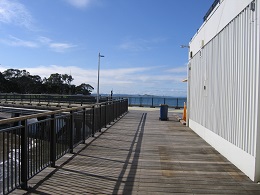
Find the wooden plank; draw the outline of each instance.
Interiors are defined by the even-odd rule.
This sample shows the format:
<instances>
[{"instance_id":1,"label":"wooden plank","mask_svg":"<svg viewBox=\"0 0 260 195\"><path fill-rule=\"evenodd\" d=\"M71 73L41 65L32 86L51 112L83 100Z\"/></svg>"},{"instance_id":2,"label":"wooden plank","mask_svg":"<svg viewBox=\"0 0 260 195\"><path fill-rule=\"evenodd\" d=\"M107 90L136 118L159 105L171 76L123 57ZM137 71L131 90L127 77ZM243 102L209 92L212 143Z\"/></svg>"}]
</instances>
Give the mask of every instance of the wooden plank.
<instances>
[{"instance_id":1,"label":"wooden plank","mask_svg":"<svg viewBox=\"0 0 260 195\"><path fill-rule=\"evenodd\" d=\"M76 154L68 154L56 163L57 169L48 168L30 180L29 185L33 188L27 193L38 194L150 194L260 194L260 186L250 180L233 165L219 154L215 149L210 146L190 129L182 125L172 116L169 117L169 121L158 121L159 110L150 110L140 108L140 110L132 110L123 118L108 129L103 131L98 138L91 138L74 150ZM20 190L16 190L11 194L22 194L26 191Z\"/></svg>"}]
</instances>

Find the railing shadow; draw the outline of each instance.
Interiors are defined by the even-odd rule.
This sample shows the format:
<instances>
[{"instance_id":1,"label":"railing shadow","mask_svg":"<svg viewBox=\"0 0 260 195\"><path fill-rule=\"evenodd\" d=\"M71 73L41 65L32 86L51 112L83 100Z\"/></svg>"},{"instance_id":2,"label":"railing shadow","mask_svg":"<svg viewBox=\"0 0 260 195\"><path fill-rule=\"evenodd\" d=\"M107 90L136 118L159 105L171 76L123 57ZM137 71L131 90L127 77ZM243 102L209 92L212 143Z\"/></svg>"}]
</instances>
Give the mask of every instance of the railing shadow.
<instances>
[{"instance_id":1,"label":"railing shadow","mask_svg":"<svg viewBox=\"0 0 260 195\"><path fill-rule=\"evenodd\" d=\"M87 143L80 149L76 152L73 152L73 155L66 160L66 161L55 167L56 168L38 182L32 187L29 187L26 193L24 194L28 195L32 193L39 194L50 194L48 193L43 192L40 190L38 190L39 187L49 180L57 173L60 171L66 171L71 173L75 173L79 175L83 175L85 177L90 177L98 179L104 179L116 182L116 180L114 180L108 177L102 176L96 175L98 174L85 173L76 170L64 168L67 165L74 159L78 156L85 156L81 154L82 151L87 150L88 147L98 139L108 130L114 125L118 122L121 121L119 120L125 116L124 114L123 116L114 122L104 130L100 132L101 133L92 138L92 140ZM103 160L101 161L108 160L108 159L101 158L98 160ZM72 183L78 180L75 178L75 181L68 181ZM116 162L125 163L122 161L114 161ZM57 192L53 191L54 194ZM113 161L115 160L111 160L109 161ZM95 157L90 157L93 158Z\"/></svg>"},{"instance_id":2,"label":"railing shadow","mask_svg":"<svg viewBox=\"0 0 260 195\"><path fill-rule=\"evenodd\" d=\"M137 129L129 150L128 154L121 172L118 177L117 181L114 187L113 194L118 194L118 191L120 186L123 181L124 175L130 162L130 158L132 154L132 152L134 152L134 156L132 161L131 164L130 170L126 181L123 183L127 184L133 182L133 177L134 179L136 174L138 162L140 151L142 143L144 128L146 120L147 113L143 113ZM134 185L125 185L123 190L123 194L130 191L131 193L133 186ZM136 149L134 150L135 143L137 143L136 145ZM125 187L128 186L127 188Z\"/></svg>"},{"instance_id":3,"label":"railing shadow","mask_svg":"<svg viewBox=\"0 0 260 195\"><path fill-rule=\"evenodd\" d=\"M134 189L134 183L136 179L138 164L139 162L147 113L143 113L137 118L133 120L136 122L126 125L129 127L120 132L120 129L114 128L108 131L115 123L106 130L103 129L101 133L90 141L85 145L81 145L79 149L75 150L75 152L62 163L60 163L53 169L48 170L47 176L43 174L32 188L30 188L26 194L47 194L64 193L66 192L78 194L91 194L95 193L116 194L130 194ZM109 142L106 136L113 138L117 140L118 136L129 141L124 145L119 144L113 140ZM120 135L116 135L118 130ZM99 139L105 137L107 139Z\"/></svg>"}]
</instances>

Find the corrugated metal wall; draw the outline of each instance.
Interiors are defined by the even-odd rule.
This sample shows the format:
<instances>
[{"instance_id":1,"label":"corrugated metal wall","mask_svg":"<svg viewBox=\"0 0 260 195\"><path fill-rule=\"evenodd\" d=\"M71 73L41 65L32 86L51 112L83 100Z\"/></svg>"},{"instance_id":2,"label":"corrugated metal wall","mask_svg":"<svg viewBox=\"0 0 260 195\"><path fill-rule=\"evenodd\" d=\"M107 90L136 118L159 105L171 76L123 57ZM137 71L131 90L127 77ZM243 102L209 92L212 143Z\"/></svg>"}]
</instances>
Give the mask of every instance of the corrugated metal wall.
<instances>
[{"instance_id":1,"label":"corrugated metal wall","mask_svg":"<svg viewBox=\"0 0 260 195\"><path fill-rule=\"evenodd\" d=\"M252 155L255 156L257 116L257 105L258 83L259 62L257 62L257 48L259 44L257 33L260 33L256 23L257 13L257 8L252 12L250 4L236 17L214 38L201 49L190 61L191 65L190 94L190 119L200 124L210 130Z\"/></svg>"}]
</instances>

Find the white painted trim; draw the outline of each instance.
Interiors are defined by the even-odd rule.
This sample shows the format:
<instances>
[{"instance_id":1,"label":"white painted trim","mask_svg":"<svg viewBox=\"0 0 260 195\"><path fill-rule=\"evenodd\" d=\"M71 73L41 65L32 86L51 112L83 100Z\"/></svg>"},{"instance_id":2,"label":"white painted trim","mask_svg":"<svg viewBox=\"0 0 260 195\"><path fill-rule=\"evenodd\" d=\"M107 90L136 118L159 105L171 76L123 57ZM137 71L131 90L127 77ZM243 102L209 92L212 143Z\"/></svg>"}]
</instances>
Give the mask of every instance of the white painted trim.
<instances>
[{"instance_id":1,"label":"white painted trim","mask_svg":"<svg viewBox=\"0 0 260 195\"><path fill-rule=\"evenodd\" d=\"M189 127L202 138L219 152L238 168L247 175L250 179L254 181L256 177L255 176L255 157L249 154L231 143L201 125L194 121L190 119L189 120Z\"/></svg>"}]
</instances>

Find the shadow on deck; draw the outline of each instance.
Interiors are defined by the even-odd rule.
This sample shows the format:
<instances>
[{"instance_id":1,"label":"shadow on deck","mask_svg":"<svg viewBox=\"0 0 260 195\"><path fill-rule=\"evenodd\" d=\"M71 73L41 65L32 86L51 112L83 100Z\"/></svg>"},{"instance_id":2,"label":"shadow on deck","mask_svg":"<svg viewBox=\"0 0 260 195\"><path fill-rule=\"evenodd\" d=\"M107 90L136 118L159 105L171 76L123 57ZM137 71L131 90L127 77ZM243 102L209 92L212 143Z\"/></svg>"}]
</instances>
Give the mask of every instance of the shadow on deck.
<instances>
[{"instance_id":1,"label":"shadow on deck","mask_svg":"<svg viewBox=\"0 0 260 195\"><path fill-rule=\"evenodd\" d=\"M170 121L159 121L159 110L153 109L130 110L129 113L112 126L105 130L94 138L88 140L75 149L75 153L66 155L56 163L56 168L49 167L28 181L31 188L28 192L18 189L11 194L124 194L235 194L260 194L260 186L252 182L232 164L223 157L190 129L182 125L176 121L170 112Z\"/></svg>"}]
</instances>

